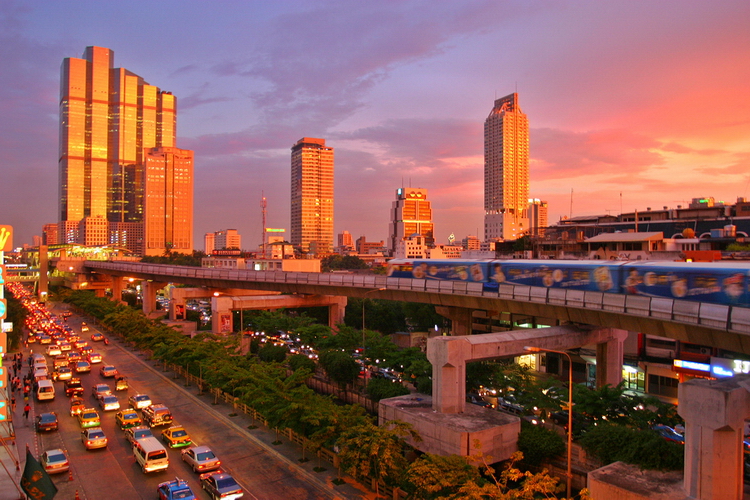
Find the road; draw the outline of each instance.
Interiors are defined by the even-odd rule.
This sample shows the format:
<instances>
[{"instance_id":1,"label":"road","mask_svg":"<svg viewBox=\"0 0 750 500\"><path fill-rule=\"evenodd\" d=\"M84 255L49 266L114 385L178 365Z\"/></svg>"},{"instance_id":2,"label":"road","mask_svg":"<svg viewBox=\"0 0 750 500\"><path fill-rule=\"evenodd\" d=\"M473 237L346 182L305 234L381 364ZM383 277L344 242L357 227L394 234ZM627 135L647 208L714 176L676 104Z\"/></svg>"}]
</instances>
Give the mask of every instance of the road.
<instances>
[{"instance_id":1,"label":"road","mask_svg":"<svg viewBox=\"0 0 750 500\"><path fill-rule=\"evenodd\" d=\"M114 340L109 345L99 342L90 342L103 357L103 364L113 364L129 380L130 390L115 392L123 408L127 406L127 397L138 392L149 394L153 402L168 405L176 422L185 427L195 443L210 446L223 463L223 468L232 474L245 490L245 498L261 500L268 499L302 500L308 499L362 498L362 496L333 490L331 485L299 467L292 460L261 442L206 401L196 397L197 387L186 388L140 356L132 353ZM114 411L102 412L91 392L91 387L97 383L109 383L114 389L114 380L102 378L98 372L100 364L94 364L91 373L80 376L86 391L84 397L91 406L97 408L102 418L102 427L109 441L106 449L87 451L80 440L80 430L77 419L69 415L69 400L65 395L62 382L55 382L57 393L55 400L47 402L33 401L32 415L54 410L59 416L60 428L57 432L33 433L33 452L37 456L46 449L64 448L70 456L73 480L69 481L68 473L53 476L61 498L73 498L77 490L81 499L155 498L157 484L177 476L188 481L199 498L207 498L207 494L201 492L197 475L181 460L180 450L169 450L170 466L166 472L144 474L136 464L129 444L115 422ZM25 423L20 418L15 425L31 430L32 417ZM75 331L79 330L81 320L74 317L69 320ZM40 345L30 344L35 352L43 351ZM152 429L159 437L162 427Z\"/></svg>"}]
</instances>

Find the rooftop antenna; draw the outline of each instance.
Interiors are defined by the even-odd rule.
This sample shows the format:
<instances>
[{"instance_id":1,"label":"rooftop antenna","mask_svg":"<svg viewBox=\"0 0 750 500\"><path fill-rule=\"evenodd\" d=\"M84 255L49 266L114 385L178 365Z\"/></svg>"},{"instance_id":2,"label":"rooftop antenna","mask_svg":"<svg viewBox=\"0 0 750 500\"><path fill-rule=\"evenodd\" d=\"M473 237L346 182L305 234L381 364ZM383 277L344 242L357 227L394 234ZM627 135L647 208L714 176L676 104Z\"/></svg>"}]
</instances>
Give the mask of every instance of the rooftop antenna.
<instances>
[{"instance_id":1,"label":"rooftop antenna","mask_svg":"<svg viewBox=\"0 0 750 500\"><path fill-rule=\"evenodd\" d=\"M262 198L260 204L262 215L262 243L261 245L263 258L266 259L266 217L267 211L266 209L267 205L267 201L262 190Z\"/></svg>"},{"instance_id":2,"label":"rooftop antenna","mask_svg":"<svg viewBox=\"0 0 750 500\"><path fill-rule=\"evenodd\" d=\"M623 212L622 193L623 192L620 192L620 203L621 207L620 214L621 216Z\"/></svg>"},{"instance_id":3,"label":"rooftop antenna","mask_svg":"<svg viewBox=\"0 0 750 500\"><path fill-rule=\"evenodd\" d=\"M573 203L573 188L571 188L570 203L570 219L572 219Z\"/></svg>"}]
</instances>

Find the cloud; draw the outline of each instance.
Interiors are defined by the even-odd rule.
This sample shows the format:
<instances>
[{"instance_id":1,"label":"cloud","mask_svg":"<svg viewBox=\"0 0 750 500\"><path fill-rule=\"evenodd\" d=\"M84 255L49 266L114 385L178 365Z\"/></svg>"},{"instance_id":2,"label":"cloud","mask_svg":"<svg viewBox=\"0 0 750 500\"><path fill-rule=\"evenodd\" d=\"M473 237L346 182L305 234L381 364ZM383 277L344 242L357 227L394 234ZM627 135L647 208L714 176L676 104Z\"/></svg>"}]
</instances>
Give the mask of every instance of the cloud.
<instances>
[{"instance_id":1,"label":"cloud","mask_svg":"<svg viewBox=\"0 0 750 500\"><path fill-rule=\"evenodd\" d=\"M204 83L197 91L187 96L180 98L178 101L179 110L181 111L197 107L203 105L221 102L227 102L233 99L226 97L203 97L203 94L210 92L208 83Z\"/></svg>"}]
</instances>

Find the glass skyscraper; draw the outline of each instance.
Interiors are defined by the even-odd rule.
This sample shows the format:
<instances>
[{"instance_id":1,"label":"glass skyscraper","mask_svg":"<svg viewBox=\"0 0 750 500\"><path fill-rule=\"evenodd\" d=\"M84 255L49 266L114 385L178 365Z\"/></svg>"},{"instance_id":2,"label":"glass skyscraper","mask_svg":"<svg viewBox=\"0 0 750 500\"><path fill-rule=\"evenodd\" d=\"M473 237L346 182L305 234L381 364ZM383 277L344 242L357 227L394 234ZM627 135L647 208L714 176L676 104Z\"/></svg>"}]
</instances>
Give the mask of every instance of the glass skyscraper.
<instances>
[{"instance_id":1,"label":"glass skyscraper","mask_svg":"<svg viewBox=\"0 0 750 500\"><path fill-rule=\"evenodd\" d=\"M147 83L143 78L125 69L114 67L114 52L107 48L90 46L86 48L81 58L65 58L61 66L59 175L60 179L59 225L67 230L65 243L77 238L72 231L74 225L89 217L105 219L110 224L110 233L117 233L117 242L129 241L128 247L141 254L145 242L142 232L149 229L141 226L139 238L127 238L121 233L131 226L134 233L138 232L136 224L145 224L144 211L147 179L145 167L145 153L153 148L174 148L176 139L176 100L173 95ZM192 229L192 208L188 222Z\"/></svg>"}]
</instances>

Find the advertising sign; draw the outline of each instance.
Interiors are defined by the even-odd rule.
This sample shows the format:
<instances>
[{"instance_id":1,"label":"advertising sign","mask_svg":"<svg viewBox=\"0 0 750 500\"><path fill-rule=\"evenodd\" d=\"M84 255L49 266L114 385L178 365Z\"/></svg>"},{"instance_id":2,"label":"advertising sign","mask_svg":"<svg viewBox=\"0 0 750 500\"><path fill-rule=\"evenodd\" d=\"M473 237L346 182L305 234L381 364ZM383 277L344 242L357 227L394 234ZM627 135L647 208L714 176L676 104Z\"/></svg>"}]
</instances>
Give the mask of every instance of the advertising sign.
<instances>
[{"instance_id":1,"label":"advertising sign","mask_svg":"<svg viewBox=\"0 0 750 500\"><path fill-rule=\"evenodd\" d=\"M13 245L13 233L12 226L8 225L0 225L0 252L8 252L12 251Z\"/></svg>"}]
</instances>

